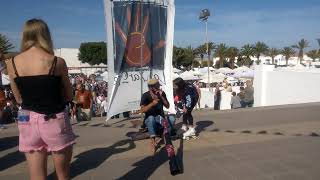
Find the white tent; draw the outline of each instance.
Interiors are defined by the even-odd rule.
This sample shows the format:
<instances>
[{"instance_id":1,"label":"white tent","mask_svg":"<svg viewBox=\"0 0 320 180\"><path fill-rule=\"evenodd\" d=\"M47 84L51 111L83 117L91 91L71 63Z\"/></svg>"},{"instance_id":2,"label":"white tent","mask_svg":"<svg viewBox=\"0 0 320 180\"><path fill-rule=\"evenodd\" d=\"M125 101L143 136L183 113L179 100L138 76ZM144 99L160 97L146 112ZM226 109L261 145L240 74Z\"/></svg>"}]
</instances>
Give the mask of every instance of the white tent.
<instances>
[{"instance_id":1,"label":"white tent","mask_svg":"<svg viewBox=\"0 0 320 180\"><path fill-rule=\"evenodd\" d=\"M204 68L199 68L198 71L202 73L207 73L208 72L208 68L206 67L202 67ZM214 67L209 67L209 71L212 72L216 71L218 69L212 68Z\"/></svg>"},{"instance_id":2,"label":"white tent","mask_svg":"<svg viewBox=\"0 0 320 180\"><path fill-rule=\"evenodd\" d=\"M181 73L182 71L176 68L173 68L173 72L176 73Z\"/></svg>"},{"instance_id":3,"label":"white tent","mask_svg":"<svg viewBox=\"0 0 320 180\"><path fill-rule=\"evenodd\" d=\"M2 85L9 85L10 83L9 76L4 74L2 74Z\"/></svg>"},{"instance_id":4,"label":"white tent","mask_svg":"<svg viewBox=\"0 0 320 180\"><path fill-rule=\"evenodd\" d=\"M240 73L252 70L246 66L242 66L240 67L239 67L233 70L234 73L237 73L242 72Z\"/></svg>"},{"instance_id":5,"label":"white tent","mask_svg":"<svg viewBox=\"0 0 320 180\"><path fill-rule=\"evenodd\" d=\"M227 67L223 67L225 68L221 68L216 71L216 72L223 73L223 74L232 73L233 71L233 70Z\"/></svg>"},{"instance_id":6,"label":"white tent","mask_svg":"<svg viewBox=\"0 0 320 180\"><path fill-rule=\"evenodd\" d=\"M235 73L236 74L232 75L232 77L239 78L248 77L249 78L253 78L254 76L254 70L249 69L249 70L241 72L240 71Z\"/></svg>"},{"instance_id":7,"label":"white tent","mask_svg":"<svg viewBox=\"0 0 320 180\"><path fill-rule=\"evenodd\" d=\"M176 73L172 73L172 78L173 80L179 77L180 76Z\"/></svg>"},{"instance_id":8,"label":"white tent","mask_svg":"<svg viewBox=\"0 0 320 180\"><path fill-rule=\"evenodd\" d=\"M217 74L210 73L209 75L209 79L208 81L208 76L206 75L202 76L202 80L199 82L208 83L210 80L210 83L218 82L222 82L227 76L221 73Z\"/></svg>"},{"instance_id":9,"label":"white tent","mask_svg":"<svg viewBox=\"0 0 320 180\"><path fill-rule=\"evenodd\" d=\"M202 76L204 74L202 73L198 70L193 70L192 73L194 76Z\"/></svg>"},{"instance_id":10,"label":"white tent","mask_svg":"<svg viewBox=\"0 0 320 180\"><path fill-rule=\"evenodd\" d=\"M200 78L196 76L194 76L193 71L186 71L182 73L178 76L185 80L197 80Z\"/></svg>"},{"instance_id":11,"label":"white tent","mask_svg":"<svg viewBox=\"0 0 320 180\"><path fill-rule=\"evenodd\" d=\"M100 75L102 78L103 76L103 81L108 82L108 71L106 71L101 74Z\"/></svg>"}]
</instances>

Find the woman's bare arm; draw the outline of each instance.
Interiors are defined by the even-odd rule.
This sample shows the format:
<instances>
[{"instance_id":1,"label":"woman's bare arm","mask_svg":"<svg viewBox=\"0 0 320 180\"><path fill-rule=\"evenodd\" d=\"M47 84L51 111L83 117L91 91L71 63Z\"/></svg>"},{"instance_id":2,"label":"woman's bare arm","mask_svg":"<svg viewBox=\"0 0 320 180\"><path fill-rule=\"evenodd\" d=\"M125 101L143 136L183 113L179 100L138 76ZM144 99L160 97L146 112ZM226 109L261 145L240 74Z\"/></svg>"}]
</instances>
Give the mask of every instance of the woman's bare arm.
<instances>
[{"instance_id":1,"label":"woman's bare arm","mask_svg":"<svg viewBox=\"0 0 320 180\"><path fill-rule=\"evenodd\" d=\"M68 102L73 100L72 86L71 85L68 74L68 69L64 59L60 58L58 58L57 65L57 70L62 79L62 92L64 96L65 101Z\"/></svg>"},{"instance_id":2,"label":"woman's bare arm","mask_svg":"<svg viewBox=\"0 0 320 180\"><path fill-rule=\"evenodd\" d=\"M14 96L17 103L20 104L22 103L22 99L19 91L14 80L14 79L16 76L15 72L13 68L12 61L12 59L9 59L5 61L6 63L7 68L7 72L9 76L10 81L10 85Z\"/></svg>"}]
</instances>

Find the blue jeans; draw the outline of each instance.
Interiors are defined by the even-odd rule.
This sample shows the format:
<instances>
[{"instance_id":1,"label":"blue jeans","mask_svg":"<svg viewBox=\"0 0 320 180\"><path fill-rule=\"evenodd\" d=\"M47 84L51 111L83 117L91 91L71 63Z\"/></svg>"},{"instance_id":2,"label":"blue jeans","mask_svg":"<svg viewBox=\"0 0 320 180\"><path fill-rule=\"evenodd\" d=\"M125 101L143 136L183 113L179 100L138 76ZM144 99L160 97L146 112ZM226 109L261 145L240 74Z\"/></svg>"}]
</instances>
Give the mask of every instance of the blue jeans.
<instances>
[{"instance_id":1,"label":"blue jeans","mask_svg":"<svg viewBox=\"0 0 320 180\"><path fill-rule=\"evenodd\" d=\"M159 115L157 116L149 116L145 121L146 126L147 126L150 137L154 137L158 134L156 133L163 128L162 125L163 117ZM168 118L169 124L168 131L171 132L172 127L173 129L173 123L174 125L175 118L174 118L170 116Z\"/></svg>"},{"instance_id":2,"label":"blue jeans","mask_svg":"<svg viewBox=\"0 0 320 180\"><path fill-rule=\"evenodd\" d=\"M243 102L245 103L245 107L244 105L245 109L247 107L253 107L254 101L253 100L251 101Z\"/></svg>"},{"instance_id":3,"label":"blue jeans","mask_svg":"<svg viewBox=\"0 0 320 180\"><path fill-rule=\"evenodd\" d=\"M241 107L241 108L245 108L246 104L243 100L240 101Z\"/></svg>"}]
</instances>

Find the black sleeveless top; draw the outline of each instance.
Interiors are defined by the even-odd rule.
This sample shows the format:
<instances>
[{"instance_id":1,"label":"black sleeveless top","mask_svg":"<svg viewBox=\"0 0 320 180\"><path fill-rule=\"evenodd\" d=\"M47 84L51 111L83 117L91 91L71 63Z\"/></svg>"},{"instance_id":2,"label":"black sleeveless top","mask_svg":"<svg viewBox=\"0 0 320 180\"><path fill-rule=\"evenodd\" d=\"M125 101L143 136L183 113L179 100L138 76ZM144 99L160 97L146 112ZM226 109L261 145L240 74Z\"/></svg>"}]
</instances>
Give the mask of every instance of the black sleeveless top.
<instances>
[{"instance_id":1,"label":"black sleeveless top","mask_svg":"<svg viewBox=\"0 0 320 180\"><path fill-rule=\"evenodd\" d=\"M54 60L49 72L47 75L22 76L19 77L13 57L12 62L16 77L14 80L21 95L22 101L22 109L33 111L42 114L49 115L61 112L65 109L65 103L61 92L62 86L62 80L61 76L54 75L54 72L57 61L57 57L54 57Z\"/></svg>"}]
</instances>

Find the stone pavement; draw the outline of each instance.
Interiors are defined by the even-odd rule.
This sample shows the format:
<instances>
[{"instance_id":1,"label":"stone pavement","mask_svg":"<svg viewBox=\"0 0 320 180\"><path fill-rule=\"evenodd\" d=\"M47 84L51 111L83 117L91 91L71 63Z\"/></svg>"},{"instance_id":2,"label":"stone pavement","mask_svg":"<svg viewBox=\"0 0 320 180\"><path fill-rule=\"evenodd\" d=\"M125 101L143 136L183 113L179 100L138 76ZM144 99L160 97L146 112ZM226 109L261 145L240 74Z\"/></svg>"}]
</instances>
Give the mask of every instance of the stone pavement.
<instances>
[{"instance_id":1,"label":"stone pavement","mask_svg":"<svg viewBox=\"0 0 320 180\"><path fill-rule=\"evenodd\" d=\"M150 156L149 144L148 140L132 142L125 136L127 132L138 131L129 121L120 119L111 120L108 127L104 127L104 121L101 117L89 122L82 122L73 126L75 132L78 136L77 143L74 148L74 155L71 166L72 175L73 179L85 180L116 179L180 179L187 180L191 179L244 180L320 180L320 155L319 151L320 147L320 118L320 103L307 104L280 106L223 111L199 110L194 113L197 130L200 134L198 140L183 141L179 139L174 141L177 155L184 170L183 174L175 176L170 176L168 163L165 150L161 148L155 156ZM15 125L10 125L8 129L0 131L0 180L29 179L24 156L17 151L18 133ZM48 179L52 179L53 165L49 158ZM177 127L181 126L181 122L177 121Z\"/></svg>"}]
</instances>

